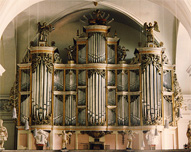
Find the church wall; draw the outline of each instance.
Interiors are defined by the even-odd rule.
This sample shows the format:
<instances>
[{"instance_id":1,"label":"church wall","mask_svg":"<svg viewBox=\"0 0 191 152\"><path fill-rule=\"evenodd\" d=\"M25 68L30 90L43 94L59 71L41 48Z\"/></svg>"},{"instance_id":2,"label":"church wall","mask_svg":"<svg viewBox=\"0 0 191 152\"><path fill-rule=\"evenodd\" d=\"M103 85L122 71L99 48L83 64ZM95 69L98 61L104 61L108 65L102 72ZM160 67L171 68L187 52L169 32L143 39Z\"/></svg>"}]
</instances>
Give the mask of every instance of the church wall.
<instances>
[{"instance_id":1,"label":"church wall","mask_svg":"<svg viewBox=\"0 0 191 152\"><path fill-rule=\"evenodd\" d=\"M15 36L14 25L12 21L7 28L7 30L6 30L1 38L0 43L0 63L4 68L6 70L0 78L0 96L5 95L9 95L10 91L11 88L15 80L16 68L16 64L17 56L16 49Z\"/></svg>"},{"instance_id":2,"label":"church wall","mask_svg":"<svg viewBox=\"0 0 191 152\"><path fill-rule=\"evenodd\" d=\"M176 50L178 58L176 58L176 65L177 77L180 84L180 86L182 90L183 94L190 94L191 96L191 85L187 85L190 84L191 84L191 61L190 63L191 55L191 39L188 34L186 30L182 24L180 23L178 31L177 40L177 50Z\"/></svg>"}]
</instances>

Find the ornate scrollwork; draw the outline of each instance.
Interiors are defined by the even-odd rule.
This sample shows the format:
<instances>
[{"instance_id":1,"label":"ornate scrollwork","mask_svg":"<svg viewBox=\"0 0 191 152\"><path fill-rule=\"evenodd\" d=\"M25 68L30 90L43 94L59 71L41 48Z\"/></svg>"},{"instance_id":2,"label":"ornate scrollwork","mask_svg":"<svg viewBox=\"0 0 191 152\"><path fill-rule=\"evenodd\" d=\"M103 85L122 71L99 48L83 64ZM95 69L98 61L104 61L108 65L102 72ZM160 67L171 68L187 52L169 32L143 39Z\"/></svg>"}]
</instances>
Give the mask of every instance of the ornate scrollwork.
<instances>
[{"instance_id":1,"label":"ornate scrollwork","mask_svg":"<svg viewBox=\"0 0 191 152\"><path fill-rule=\"evenodd\" d=\"M169 64L169 60L166 54L165 53L164 48L162 51L162 64Z\"/></svg>"},{"instance_id":2,"label":"ornate scrollwork","mask_svg":"<svg viewBox=\"0 0 191 152\"><path fill-rule=\"evenodd\" d=\"M160 60L161 60L160 55L152 54L144 54L141 56L142 64L142 71L144 72L146 68L149 64L152 64L157 69L159 73L161 72L161 68L162 66Z\"/></svg>"},{"instance_id":3,"label":"ornate scrollwork","mask_svg":"<svg viewBox=\"0 0 191 152\"><path fill-rule=\"evenodd\" d=\"M16 79L13 85L13 86L10 91L10 98L9 102L5 105L4 104L4 109L6 109L6 111L11 111L13 107L16 107L18 113L18 102L19 88L19 80L18 82L19 78L18 69L17 70Z\"/></svg>"},{"instance_id":4,"label":"ornate scrollwork","mask_svg":"<svg viewBox=\"0 0 191 152\"><path fill-rule=\"evenodd\" d=\"M61 64L62 63L62 59L60 57L59 53L55 53L54 56L54 63Z\"/></svg>"},{"instance_id":5,"label":"ornate scrollwork","mask_svg":"<svg viewBox=\"0 0 191 152\"><path fill-rule=\"evenodd\" d=\"M111 131L81 131L82 134L87 134L92 137L98 139L108 134L111 134L113 132Z\"/></svg>"},{"instance_id":6,"label":"ornate scrollwork","mask_svg":"<svg viewBox=\"0 0 191 152\"><path fill-rule=\"evenodd\" d=\"M89 77L93 74L98 73L96 74L103 76L101 77L105 78L105 70L92 69L88 71L88 77Z\"/></svg>"},{"instance_id":7,"label":"ornate scrollwork","mask_svg":"<svg viewBox=\"0 0 191 152\"><path fill-rule=\"evenodd\" d=\"M51 54L41 53L43 54L32 54L32 72L34 73L38 65L42 62L43 62L48 69L48 70L51 74L53 71L53 62L52 64L53 60L53 55Z\"/></svg>"},{"instance_id":8,"label":"ornate scrollwork","mask_svg":"<svg viewBox=\"0 0 191 152\"><path fill-rule=\"evenodd\" d=\"M175 72L175 67L174 70L173 80L174 88L174 99L175 105L174 109L175 113L175 124L176 126L179 119L179 108L183 107L182 106L183 101L183 97L182 94L181 89L178 82L176 73Z\"/></svg>"},{"instance_id":9,"label":"ornate scrollwork","mask_svg":"<svg viewBox=\"0 0 191 152\"><path fill-rule=\"evenodd\" d=\"M166 101L170 103L172 103L172 96L165 95L163 96Z\"/></svg>"},{"instance_id":10,"label":"ornate scrollwork","mask_svg":"<svg viewBox=\"0 0 191 152\"><path fill-rule=\"evenodd\" d=\"M34 125L50 125L51 123L51 115L47 116L43 119L41 121L40 118L36 116L33 116L32 121Z\"/></svg>"},{"instance_id":11,"label":"ornate scrollwork","mask_svg":"<svg viewBox=\"0 0 191 152\"><path fill-rule=\"evenodd\" d=\"M158 116L159 117L155 117L153 120L149 119L145 119L143 120L144 124L149 125L161 125L162 123L162 117Z\"/></svg>"},{"instance_id":12,"label":"ornate scrollwork","mask_svg":"<svg viewBox=\"0 0 191 152\"><path fill-rule=\"evenodd\" d=\"M10 112L12 108L12 106L9 101L11 100L8 99L0 99L0 111L3 111Z\"/></svg>"},{"instance_id":13,"label":"ornate scrollwork","mask_svg":"<svg viewBox=\"0 0 191 152\"><path fill-rule=\"evenodd\" d=\"M139 63L139 52L136 48L134 52L135 57L132 58L130 62L130 64L135 64Z\"/></svg>"}]
</instances>

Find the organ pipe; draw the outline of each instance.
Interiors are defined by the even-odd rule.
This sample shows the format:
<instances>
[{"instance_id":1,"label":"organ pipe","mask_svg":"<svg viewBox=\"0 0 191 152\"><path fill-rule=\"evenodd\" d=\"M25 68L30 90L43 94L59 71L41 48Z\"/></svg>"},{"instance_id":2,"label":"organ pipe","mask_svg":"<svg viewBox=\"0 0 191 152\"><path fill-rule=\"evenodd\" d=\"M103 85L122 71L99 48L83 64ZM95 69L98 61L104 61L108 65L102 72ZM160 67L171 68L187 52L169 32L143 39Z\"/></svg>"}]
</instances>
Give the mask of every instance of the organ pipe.
<instances>
[{"instance_id":1,"label":"organ pipe","mask_svg":"<svg viewBox=\"0 0 191 152\"><path fill-rule=\"evenodd\" d=\"M96 72L92 72L88 79L88 85L89 83L88 90L89 94L88 99L88 122L93 125L97 125L101 124L105 122L105 88L105 78ZM92 98L91 96L92 94Z\"/></svg>"}]
</instances>

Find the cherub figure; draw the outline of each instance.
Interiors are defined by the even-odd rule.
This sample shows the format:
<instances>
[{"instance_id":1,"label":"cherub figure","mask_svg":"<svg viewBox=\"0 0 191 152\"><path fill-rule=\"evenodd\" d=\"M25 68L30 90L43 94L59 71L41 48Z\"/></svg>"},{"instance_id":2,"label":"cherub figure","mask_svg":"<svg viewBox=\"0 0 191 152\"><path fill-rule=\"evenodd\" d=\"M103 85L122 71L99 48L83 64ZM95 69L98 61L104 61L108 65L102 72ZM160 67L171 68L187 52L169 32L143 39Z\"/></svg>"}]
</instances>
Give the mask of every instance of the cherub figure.
<instances>
[{"instance_id":1,"label":"cherub figure","mask_svg":"<svg viewBox=\"0 0 191 152\"><path fill-rule=\"evenodd\" d=\"M4 144L4 141L7 141L8 135L7 129L3 126L3 121L4 120L0 119L0 150L1 150L5 149L3 148Z\"/></svg>"},{"instance_id":2,"label":"cherub figure","mask_svg":"<svg viewBox=\"0 0 191 152\"><path fill-rule=\"evenodd\" d=\"M74 60L74 47L71 46L71 45L67 48L69 49L65 49L67 50L68 61L70 61Z\"/></svg>"},{"instance_id":3,"label":"cherub figure","mask_svg":"<svg viewBox=\"0 0 191 152\"><path fill-rule=\"evenodd\" d=\"M151 21L148 25L146 21L144 24L144 29L146 32L147 38L147 42L154 42L154 40L153 29L158 32L160 32L159 29L158 24L155 20L154 23L154 25L152 25Z\"/></svg>"},{"instance_id":4,"label":"cherub figure","mask_svg":"<svg viewBox=\"0 0 191 152\"><path fill-rule=\"evenodd\" d=\"M127 138L127 148L125 149L130 149L131 151L132 147L132 141L135 136L133 135L137 133L132 131L133 130L128 130L127 133L128 137Z\"/></svg>"},{"instance_id":5,"label":"cherub figure","mask_svg":"<svg viewBox=\"0 0 191 152\"><path fill-rule=\"evenodd\" d=\"M58 135L62 135L62 148L63 150L66 149L66 146L69 142L70 137L71 138L72 133L70 132L66 133L66 131L64 130L61 132L63 133Z\"/></svg>"},{"instance_id":6,"label":"cherub figure","mask_svg":"<svg viewBox=\"0 0 191 152\"><path fill-rule=\"evenodd\" d=\"M45 22L41 25L40 21L39 23L38 21L38 29L39 37L39 41L42 41L47 42L47 37L50 31L51 32L53 29L54 31L54 26L53 28L51 24L47 25L47 23Z\"/></svg>"},{"instance_id":7,"label":"cherub figure","mask_svg":"<svg viewBox=\"0 0 191 152\"><path fill-rule=\"evenodd\" d=\"M127 49L123 46L124 47L118 46L119 56L120 61L125 61L125 59L127 55L127 53L126 52L130 50Z\"/></svg>"},{"instance_id":8,"label":"cherub figure","mask_svg":"<svg viewBox=\"0 0 191 152\"><path fill-rule=\"evenodd\" d=\"M124 45L122 48L122 53L121 60L124 61L126 56L127 56L127 55L126 51L130 51L127 49L125 49Z\"/></svg>"}]
</instances>

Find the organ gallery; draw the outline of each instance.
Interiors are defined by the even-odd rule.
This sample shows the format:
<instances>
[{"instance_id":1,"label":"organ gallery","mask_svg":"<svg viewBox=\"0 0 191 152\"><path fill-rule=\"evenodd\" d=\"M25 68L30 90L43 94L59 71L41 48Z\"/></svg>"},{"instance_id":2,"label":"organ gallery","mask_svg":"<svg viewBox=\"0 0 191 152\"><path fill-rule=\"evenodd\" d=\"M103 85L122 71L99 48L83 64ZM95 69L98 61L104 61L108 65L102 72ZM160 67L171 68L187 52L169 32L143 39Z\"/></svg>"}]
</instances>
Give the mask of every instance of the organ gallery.
<instances>
[{"instance_id":1,"label":"organ gallery","mask_svg":"<svg viewBox=\"0 0 191 152\"><path fill-rule=\"evenodd\" d=\"M45 149L62 149L62 143L63 131L70 133L70 137L69 141L66 145L67 149L126 149L127 145L129 130L133 135L132 146L138 149L144 148L143 143L149 148L160 149L164 144L165 136L169 136L172 143L177 141L177 122L179 118L182 99L180 88L176 77L175 66L170 64L167 57L162 43L158 42L154 37L153 32L159 32L160 28L157 22L147 24L146 22L143 27L146 37L146 43L135 49L133 58L127 60L129 50L120 44L120 39L115 31L114 36L110 32L111 27L110 24L113 20L101 11L96 9L88 19L86 24L83 28L83 32L79 33L73 36L73 43L64 50L68 52L65 59L67 63L63 65L63 60L60 56L55 42L49 44L48 35L54 29L52 25L44 23L37 24L38 32L37 38L30 46L22 63L18 64L18 70L17 79L12 90L12 97L17 116L17 149L21 149L26 146L28 149L38 149L38 145L37 140L34 135L37 131L41 130L40 134L45 135L48 144L42 146ZM155 130L155 133L158 138L154 147L150 147L147 137L151 130ZM27 140L26 145L22 143Z\"/></svg>"}]
</instances>

